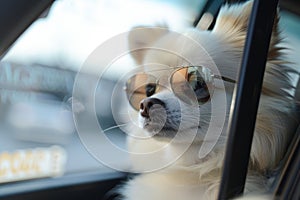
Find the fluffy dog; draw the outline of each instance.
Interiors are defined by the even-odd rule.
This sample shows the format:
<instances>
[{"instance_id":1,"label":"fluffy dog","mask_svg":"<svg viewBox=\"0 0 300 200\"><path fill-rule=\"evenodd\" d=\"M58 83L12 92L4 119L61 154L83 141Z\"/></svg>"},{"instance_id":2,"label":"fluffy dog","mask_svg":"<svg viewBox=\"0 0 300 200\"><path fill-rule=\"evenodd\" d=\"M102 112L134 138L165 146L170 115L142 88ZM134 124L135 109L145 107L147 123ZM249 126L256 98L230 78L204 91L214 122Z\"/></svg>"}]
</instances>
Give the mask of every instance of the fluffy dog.
<instances>
[{"instance_id":1,"label":"fluffy dog","mask_svg":"<svg viewBox=\"0 0 300 200\"><path fill-rule=\"evenodd\" d=\"M177 35L166 29L150 28L141 28L133 29L129 35L129 45L131 50L147 47L154 47L132 52L137 64L141 66L146 74L152 74L144 78L140 73L141 83L155 78L142 88L145 96L138 102L129 95L130 103L137 109L137 120L141 128L130 130L134 137L128 137L128 147L130 151L147 155L150 152L154 152L158 149L169 146L155 156L133 157L133 170L139 172L146 172L133 178L122 187L121 192L124 198L130 200L148 200L184 199L193 200L217 198L225 149L228 119L233 92L242 57L252 2L250 1L242 4L224 5L221 9L213 31L202 31L196 28L191 28ZM271 40L257 118L250 159L249 168L245 189L245 193L261 193L268 190L268 173L276 168L283 156L295 126L294 109L293 99L289 91L293 90L292 82L289 76L291 69L285 59L283 49L280 45L281 38L276 19ZM206 153L199 153L209 131L217 131L215 144L210 145L211 149ZM207 72L205 68L200 74L192 73L194 68L187 68L187 66L201 66L208 69L208 74L219 74L214 77L214 83L210 83L210 77L203 78ZM187 72L180 69L192 70L187 76L182 77L189 83L177 86L176 76ZM127 84L127 90L135 80L138 76L132 76ZM177 158L171 162L170 157ZM142 89L136 85L136 90ZM146 137L141 139L136 137ZM133 89L129 92L134 93Z\"/></svg>"}]
</instances>

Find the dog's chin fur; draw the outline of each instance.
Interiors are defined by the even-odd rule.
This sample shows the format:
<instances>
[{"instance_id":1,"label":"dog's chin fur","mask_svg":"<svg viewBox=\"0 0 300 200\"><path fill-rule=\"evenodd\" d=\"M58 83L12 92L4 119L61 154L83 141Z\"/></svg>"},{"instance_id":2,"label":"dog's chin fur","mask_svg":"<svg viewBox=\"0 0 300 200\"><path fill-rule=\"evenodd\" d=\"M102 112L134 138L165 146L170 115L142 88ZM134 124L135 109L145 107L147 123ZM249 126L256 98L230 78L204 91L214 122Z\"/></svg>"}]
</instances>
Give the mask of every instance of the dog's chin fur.
<instances>
[{"instance_id":1,"label":"dog's chin fur","mask_svg":"<svg viewBox=\"0 0 300 200\"><path fill-rule=\"evenodd\" d=\"M132 179L122 187L121 192L124 199L133 200L163 200L170 199L177 200L216 199L218 192L223 161L226 138L227 123L234 86L232 83L224 82L224 89L216 87L212 98L217 99L227 95L223 105L217 104L213 115L211 101L201 106L185 103L177 98L170 90L166 89L152 96L161 100L165 103L165 108L158 106L153 108L149 115L151 120L143 118L137 112L139 124L142 129L131 130L133 135L147 135L154 136L146 140L140 140L134 137L128 137L128 147L130 151L142 153L154 151L164 146L174 138L174 141L167 150L158 157L150 160L144 159L133 159L133 171L141 171L146 170L181 151L184 144L188 143L193 139L192 143L182 156L170 165L154 172L141 174ZM257 118L246 185L244 193L264 193L268 187L267 173L276 169L285 152L287 146L296 124L294 116L294 105L292 97L287 92L292 86L288 73L290 68L285 61L282 50L279 44L280 38L276 18L271 42ZM201 31L196 28L189 29L182 34L201 45L213 60L223 76L235 79L240 65L242 54L252 2L228 6L223 6L218 17L215 27L212 31ZM131 49L138 49L141 43L155 44L173 50L179 49L183 56L188 56L192 54L193 61L202 65L209 61L206 55L188 43L184 44L180 42L182 38L174 38L167 29L156 29L146 28L138 32L133 31L129 36L129 45ZM145 65L145 71L152 70L148 63L158 63L173 67L187 64L168 53L149 50L134 52L133 56L139 65ZM199 158L199 150L209 126L209 122L225 108L225 121L221 123L216 122L215 126L221 128L221 134L216 144L210 153L203 158ZM168 82L164 77L170 76L166 70L157 72L161 78L160 83L168 88ZM144 35L140 33L144 31Z\"/></svg>"}]
</instances>

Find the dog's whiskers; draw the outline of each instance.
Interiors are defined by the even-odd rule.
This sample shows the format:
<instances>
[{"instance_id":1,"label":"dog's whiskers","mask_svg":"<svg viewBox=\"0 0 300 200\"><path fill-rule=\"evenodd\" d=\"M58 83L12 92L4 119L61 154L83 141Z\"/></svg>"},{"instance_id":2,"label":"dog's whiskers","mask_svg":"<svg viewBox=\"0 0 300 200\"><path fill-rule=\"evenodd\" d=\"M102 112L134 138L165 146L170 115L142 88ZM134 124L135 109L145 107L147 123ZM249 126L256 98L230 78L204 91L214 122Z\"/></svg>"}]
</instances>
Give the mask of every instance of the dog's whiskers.
<instances>
[{"instance_id":1,"label":"dog's whiskers","mask_svg":"<svg viewBox=\"0 0 300 200\"><path fill-rule=\"evenodd\" d=\"M110 127L103 130L104 133L113 129L119 128L125 126L129 124L130 123L123 123L125 124L120 124L113 126Z\"/></svg>"}]
</instances>

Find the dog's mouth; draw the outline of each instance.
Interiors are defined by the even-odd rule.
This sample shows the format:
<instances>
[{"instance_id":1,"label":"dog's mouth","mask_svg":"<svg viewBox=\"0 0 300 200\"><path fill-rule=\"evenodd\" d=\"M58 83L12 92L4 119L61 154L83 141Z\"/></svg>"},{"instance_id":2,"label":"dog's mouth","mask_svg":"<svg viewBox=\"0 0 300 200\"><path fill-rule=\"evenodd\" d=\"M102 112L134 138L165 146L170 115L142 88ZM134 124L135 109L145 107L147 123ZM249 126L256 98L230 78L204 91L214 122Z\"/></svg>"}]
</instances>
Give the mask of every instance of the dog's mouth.
<instances>
[{"instance_id":1,"label":"dog's mouth","mask_svg":"<svg viewBox=\"0 0 300 200\"><path fill-rule=\"evenodd\" d=\"M180 120L177 120L173 121L166 116L165 120L162 119L160 120L154 117L153 120L151 117L147 118L140 116L141 118L140 123L140 127L147 131L152 137L161 138L173 138L179 133L184 133L188 134L189 132L193 132L197 131L202 128L201 127L200 125L196 124L186 124Z\"/></svg>"},{"instance_id":2,"label":"dog's mouth","mask_svg":"<svg viewBox=\"0 0 300 200\"><path fill-rule=\"evenodd\" d=\"M167 132L173 131L177 131L173 128L168 126L166 122L166 120L167 116L165 115L156 116L156 115L149 117L143 117L141 114L140 119L140 127L147 131L148 132L152 134L150 135L156 136L160 134L162 132L164 132L169 131Z\"/></svg>"}]
</instances>

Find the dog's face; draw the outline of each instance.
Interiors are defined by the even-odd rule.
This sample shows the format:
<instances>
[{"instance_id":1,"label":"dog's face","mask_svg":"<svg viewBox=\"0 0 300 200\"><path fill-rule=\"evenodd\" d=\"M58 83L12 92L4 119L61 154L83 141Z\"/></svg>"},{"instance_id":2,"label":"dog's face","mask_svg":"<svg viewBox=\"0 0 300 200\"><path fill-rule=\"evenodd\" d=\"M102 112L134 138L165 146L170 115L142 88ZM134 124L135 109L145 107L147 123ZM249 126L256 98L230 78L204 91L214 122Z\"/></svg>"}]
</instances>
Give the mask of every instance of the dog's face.
<instances>
[{"instance_id":1,"label":"dog's face","mask_svg":"<svg viewBox=\"0 0 300 200\"><path fill-rule=\"evenodd\" d=\"M140 72L132 76L127 83L128 88L134 88L129 91L128 98L133 107L137 110L139 126L146 131L144 133L159 139L172 139L176 136L177 142L184 142L187 137L196 133L195 141L201 142L211 127L213 132L220 132L213 136L219 136L226 131L227 120L237 73L241 60L243 48L243 42L240 41L245 38L246 33L244 27L248 20L251 4L240 5L236 7L239 15L231 13L229 8L226 12L221 13L219 18L213 31L202 31L196 28L186 30L183 34L175 33L166 29L158 28L141 28L133 29L129 35L129 47L133 50L132 55L143 72ZM135 94L135 89L139 95ZM226 17L226 25L224 21Z\"/></svg>"},{"instance_id":2,"label":"dog's face","mask_svg":"<svg viewBox=\"0 0 300 200\"><path fill-rule=\"evenodd\" d=\"M133 75L127 82L127 88L131 88L128 95L130 103L138 112L138 124L149 135L161 140L168 139L173 139L176 135L176 142L183 142L189 141L191 137L196 135L195 141L201 142L207 133L209 126L218 127L219 135L226 129L226 120L229 110L235 81L233 75L229 76L220 72L210 54L202 44L195 41L193 37L202 37L215 43L216 40L207 32L201 32L197 30L189 30L183 35L164 30L160 31L166 31L156 42L152 50L148 50L141 52L144 56L141 65L142 72ZM224 57L223 52L214 51L220 59ZM239 63L232 58L230 64L234 62ZM145 29L144 31L151 31L154 29Z\"/></svg>"}]
</instances>

